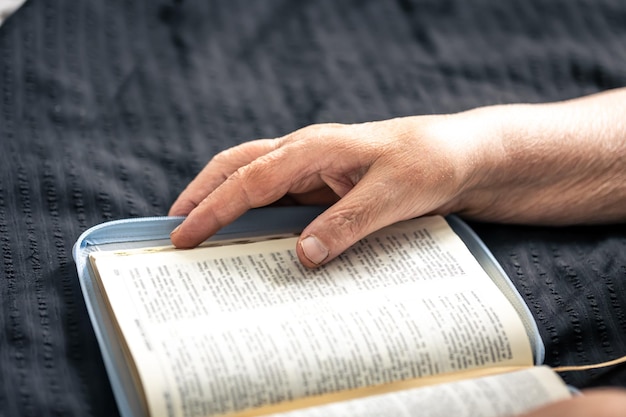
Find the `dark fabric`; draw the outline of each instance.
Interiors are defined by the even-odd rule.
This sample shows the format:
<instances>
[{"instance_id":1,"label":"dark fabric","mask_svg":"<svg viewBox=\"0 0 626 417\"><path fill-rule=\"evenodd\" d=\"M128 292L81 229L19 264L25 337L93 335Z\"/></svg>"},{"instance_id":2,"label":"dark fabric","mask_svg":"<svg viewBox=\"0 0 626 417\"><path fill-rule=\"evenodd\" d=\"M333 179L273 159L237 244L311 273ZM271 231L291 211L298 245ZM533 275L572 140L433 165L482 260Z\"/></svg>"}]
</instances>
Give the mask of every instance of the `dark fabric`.
<instances>
[{"instance_id":1,"label":"dark fabric","mask_svg":"<svg viewBox=\"0 0 626 417\"><path fill-rule=\"evenodd\" d=\"M626 224L598 227L544 228L472 224L516 285L537 321L546 349L546 363L555 366L597 363L626 355ZM622 365L603 369L561 374L566 381L577 387L587 387L613 385L626 387L626 365Z\"/></svg>"},{"instance_id":2,"label":"dark fabric","mask_svg":"<svg viewBox=\"0 0 626 417\"><path fill-rule=\"evenodd\" d=\"M217 151L253 138L274 137L315 122L357 122L405 115L452 112L486 104L558 100L626 85L626 5L618 0L529 0L525 1L457 0L351 1L210 1L30 0L0 28L0 248L0 416L114 416L117 411L82 297L71 255L71 246L83 230L104 220L164 214L178 193ZM477 224L473 225L522 292L537 320L546 344L548 364L590 363L626 354L626 226L553 229ZM608 384L626 386L626 366L565 376L568 382L580 387Z\"/></svg>"}]
</instances>

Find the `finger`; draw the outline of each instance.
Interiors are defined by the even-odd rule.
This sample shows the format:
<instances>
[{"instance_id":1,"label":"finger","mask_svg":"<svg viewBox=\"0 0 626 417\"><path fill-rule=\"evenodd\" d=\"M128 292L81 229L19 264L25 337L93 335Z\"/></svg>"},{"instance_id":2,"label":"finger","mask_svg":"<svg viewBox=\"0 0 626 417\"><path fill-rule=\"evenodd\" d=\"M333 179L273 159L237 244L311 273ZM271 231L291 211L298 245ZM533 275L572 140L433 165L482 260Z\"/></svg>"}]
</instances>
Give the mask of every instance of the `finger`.
<instances>
[{"instance_id":1,"label":"finger","mask_svg":"<svg viewBox=\"0 0 626 417\"><path fill-rule=\"evenodd\" d=\"M181 215L187 215L209 194L214 190L239 168L248 164L259 157L268 153L275 149L279 146L280 141L275 139L262 139L245 143L218 153L189 184L178 197L172 205L168 213L170 216Z\"/></svg>"},{"instance_id":2,"label":"finger","mask_svg":"<svg viewBox=\"0 0 626 417\"><path fill-rule=\"evenodd\" d=\"M395 222L413 217L414 212L401 203L402 196L396 192L390 191L390 187L385 182L375 180L376 174L371 172L366 174L360 182L340 200L320 215L303 230L297 245L296 251L301 262L306 266L311 268L319 266L328 262L343 252L359 240L376 231Z\"/></svg>"},{"instance_id":3,"label":"finger","mask_svg":"<svg viewBox=\"0 0 626 417\"><path fill-rule=\"evenodd\" d=\"M310 148L323 145L296 142L286 145L260 157L235 171L196 206L171 236L172 243L179 248L189 248L197 245L226 225L233 221L249 209L270 204L278 200L292 190L296 193L319 189L322 184L317 173L322 170L320 154Z\"/></svg>"}]
</instances>

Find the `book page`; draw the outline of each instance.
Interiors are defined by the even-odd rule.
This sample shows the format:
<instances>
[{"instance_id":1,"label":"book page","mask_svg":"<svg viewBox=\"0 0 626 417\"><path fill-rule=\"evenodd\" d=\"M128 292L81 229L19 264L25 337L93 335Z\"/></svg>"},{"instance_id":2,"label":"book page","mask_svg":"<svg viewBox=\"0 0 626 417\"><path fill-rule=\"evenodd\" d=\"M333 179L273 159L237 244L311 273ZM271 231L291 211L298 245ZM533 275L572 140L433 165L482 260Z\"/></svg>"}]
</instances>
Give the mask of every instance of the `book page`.
<instances>
[{"instance_id":1,"label":"book page","mask_svg":"<svg viewBox=\"0 0 626 417\"><path fill-rule=\"evenodd\" d=\"M281 417L411 417L424 415L426 409L428 417L512 417L571 396L570 392L558 375L548 367L530 367L525 370L443 384L405 390L334 403L276 414L260 414L264 416Z\"/></svg>"},{"instance_id":2,"label":"book page","mask_svg":"<svg viewBox=\"0 0 626 417\"><path fill-rule=\"evenodd\" d=\"M318 271L305 269L295 255L296 238L271 240L245 244L183 250L161 249L123 252L98 252L91 255L102 286L139 371L152 415L209 416L316 395L472 368L515 365L533 365L530 345L519 316L442 217L433 217L402 222L370 236Z\"/></svg>"}]
</instances>

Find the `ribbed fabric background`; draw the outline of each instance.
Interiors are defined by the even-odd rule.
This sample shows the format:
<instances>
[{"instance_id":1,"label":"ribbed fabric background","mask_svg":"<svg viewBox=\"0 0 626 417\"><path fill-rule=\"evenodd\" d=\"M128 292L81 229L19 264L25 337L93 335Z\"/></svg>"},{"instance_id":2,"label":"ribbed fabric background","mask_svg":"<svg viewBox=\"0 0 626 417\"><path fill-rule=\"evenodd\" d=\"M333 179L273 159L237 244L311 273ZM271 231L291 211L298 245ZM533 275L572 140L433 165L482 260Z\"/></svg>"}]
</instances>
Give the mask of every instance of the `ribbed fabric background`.
<instances>
[{"instance_id":1,"label":"ribbed fabric background","mask_svg":"<svg viewBox=\"0 0 626 417\"><path fill-rule=\"evenodd\" d=\"M240 0L212 1L30 0L0 28L0 330L0 416L114 416L117 411L79 287L70 249L81 231L109 219L164 214L179 192L217 151L258 137L274 137L315 122L356 122L414 114L454 112L486 104L558 100L626 85L626 4L618 0L537 0L511 1L471 0L337 1ZM473 225L522 292L538 322L546 345L549 365L588 364L626 354L626 226L563 228L538 228L477 224ZM607 384L626 386L626 367L564 375L567 381L579 387Z\"/></svg>"}]
</instances>

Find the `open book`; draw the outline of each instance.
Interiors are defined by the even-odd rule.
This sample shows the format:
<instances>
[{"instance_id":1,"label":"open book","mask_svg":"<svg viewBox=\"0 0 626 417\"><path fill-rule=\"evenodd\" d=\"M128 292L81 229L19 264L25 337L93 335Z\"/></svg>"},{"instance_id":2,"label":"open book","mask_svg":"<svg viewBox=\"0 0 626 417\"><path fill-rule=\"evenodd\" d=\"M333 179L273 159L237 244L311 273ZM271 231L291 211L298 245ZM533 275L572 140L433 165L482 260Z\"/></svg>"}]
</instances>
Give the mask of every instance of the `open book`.
<instances>
[{"instance_id":1,"label":"open book","mask_svg":"<svg viewBox=\"0 0 626 417\"><path fill-rule=\"evenodd\" d=\"M353 416L451 415L511 416L572 395L560 378L550 369L541 365L544 350L533 319L514 287L475 235L459 219L434 216L401 222L368 236L331 263L314 271L303 268L295 256L296 233L318 213L318 208L269 208L252 211L197 249L177 250L168 245L167 235L181 219L140 219L104 224L84 233L73 249L81 283L121 413L126 416L222 416L226 415Z\"/></svg>"}]
</instances>

